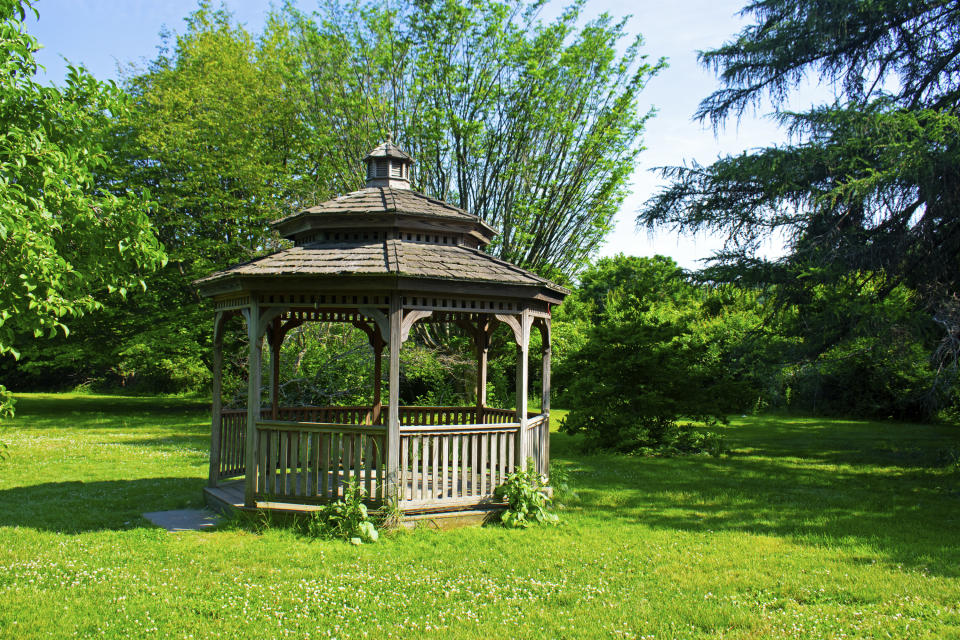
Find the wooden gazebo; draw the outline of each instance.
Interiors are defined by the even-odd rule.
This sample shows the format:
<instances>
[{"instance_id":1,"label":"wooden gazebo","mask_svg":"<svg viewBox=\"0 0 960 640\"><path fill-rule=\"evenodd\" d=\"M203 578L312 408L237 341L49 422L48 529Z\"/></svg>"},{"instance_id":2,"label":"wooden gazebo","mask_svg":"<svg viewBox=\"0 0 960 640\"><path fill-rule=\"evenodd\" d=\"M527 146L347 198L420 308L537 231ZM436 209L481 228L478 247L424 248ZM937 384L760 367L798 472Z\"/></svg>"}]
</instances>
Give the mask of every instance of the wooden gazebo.
<instances>
[{"instance_id":1,"label":"wooden gazebo","mask_svg":"<svg viewBox=\"0 0 960 640\"><path fill-rule=\"evenodd\" d=\"M366 156L367 187L278 220L272 225L295 246L212 274L196 282L200 294L214 300L213 408L208 501L248 508L301 509L341 497L346 481L357 480L374 502L393 498L404 513L451 512L490 505L494 488L529 457L543 476L548 474L551 311L569 291L481 250L497 232L469 212L409 189L412 159L388 140ZM288 330L310 321L349 323L366 332L375 355L372 406L294 407L278 406L279 349ZM472 335L477 355L477 400L475 406L441 407L399 406L400 350L416 322L454 323ZM498 322L511 328L518 350L516 410L486 407L488 341ZM222 345L225 321L238 313L244 318L249 339L247 408L221 408ZM542 333L542 410L528 412L528 348L533 328ZM262 402L262 354L264 337L269 345L271 380L269 405ZM388 403L381 401L382 354L387 349Z\"/></svg>"}]
</instances>

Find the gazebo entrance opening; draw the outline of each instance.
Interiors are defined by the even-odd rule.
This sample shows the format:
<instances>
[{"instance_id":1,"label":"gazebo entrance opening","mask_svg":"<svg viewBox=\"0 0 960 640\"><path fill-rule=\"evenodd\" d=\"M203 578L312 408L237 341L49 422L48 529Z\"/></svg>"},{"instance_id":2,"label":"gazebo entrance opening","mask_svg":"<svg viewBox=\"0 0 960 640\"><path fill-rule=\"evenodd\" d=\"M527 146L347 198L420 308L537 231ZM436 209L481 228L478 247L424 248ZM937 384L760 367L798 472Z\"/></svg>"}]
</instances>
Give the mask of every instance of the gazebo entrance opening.
<instances>
[{"instance_id":1,"label":"gazebo entrance opening","mask_svg":"<svg viewBox=\"0 0 960 640\"><path fill-rule=\"evenodd\" d=\"M208 500L215 504L253 508L302 509L341 497L348 483L357 482L373 501L395 501L405 513L454 511L492 504L494 488L530 458L544 477L549 468L550 316L568 291L536 275L481 251L497 233L475 215L409 189L412 160L389 141L367 155L367 187L283 218L273 225L294 246L207 276L196 283L201 294L214 300L213 415ZM345 322L365 332L375 356L372 403L368 406L281 406L278 384L280 346L289 330L308 322ZM399 401L401 347L416 323L453 323L471 336L476 358L476 402L468 406L402 406ZM491 408L486 403L487 361L491 334L499 324L508 327L518 348L515 410ZM247 402L245 409L222 409L221 398L223 336L226 320L242 315L249 341ZM528 411L530 332L542 333L542 412ZM270 380L269 402L263 403L263 378ZM386 370L386 394L379 384Z\"/></svg>"}]
</instances>

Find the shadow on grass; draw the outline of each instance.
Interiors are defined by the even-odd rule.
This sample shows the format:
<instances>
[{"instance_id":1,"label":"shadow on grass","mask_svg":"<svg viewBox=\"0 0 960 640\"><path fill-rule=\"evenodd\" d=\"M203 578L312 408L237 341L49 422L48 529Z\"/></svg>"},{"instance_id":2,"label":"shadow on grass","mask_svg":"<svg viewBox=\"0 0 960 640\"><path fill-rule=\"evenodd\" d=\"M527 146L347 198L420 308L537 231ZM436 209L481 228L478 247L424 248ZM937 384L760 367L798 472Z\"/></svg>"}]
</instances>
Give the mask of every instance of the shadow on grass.
<instances>
[{"instance_id":1,"label":"shadow on grass","mask_svg":"<svg viewBox=\"0 0 960 640\"><path fill-rule=\"evenodd\" d=\"M32 394L16 396L16 416L13 423L18 429L31 429L68 426L102 425L103 421L120 424L125 428L154 427L159 423L181 423L185 417L192 421L209 420L210 402L196 399L123 396L90 396L66 394Z\"/></svg>"},{"instance_id":2,"label":"shadow on grass","mask_svg":"<svg viewBox=\"0 0 960 640\"><path fill-rule=\"evenodd\" d=\"M148 525L140 516L146 512L199 507L203 504L202 495L203 479L186 477L182 478L157 478L84 482L55 482L8 489L0 491L0 527L23 527L54 532L73 533L102 530L121 530Z\"/></svg>"},{"instance_id":3,"label":"shadow on grass","mask_svg":"<svg viewBox=\"0 0 960 640\"><path fill-rule=\"evenodd\" d=\"M556 433L551 436L554 459L565 462L581 499L576 507L589 517L618 518L658 528L696 532L738 531L783 537L806 544L853 548L862 545L882 561L928 570L935 575L960 576L960 532L958 475L930 463L937 447L950 446L955 430L919 425L888 425L884 423L832 423L822 430L808 420L772 420L731 427L733 454L719 458L694 456L671 458L646 458L615 455L585 455L578 452L578 439ZM860 448L879 437L888 439L889 450ZM896 462L906 458L923 464ZM911 453L905 457L897 453L903 449Z\"/></svg>"},{"instance_id":4,"label":"shadow on grass","mask_svg":"<svg viewBox=\"0 0 960 640\"><path fill-rule=\"evenodd\" d=\"M160 436L152 438L125 439L114 443L119 445L137 447L155 447L161 449L189 449L203 454L208 457L210 449L210 435L206 430L204 433L195 435L187 435L183 434L177 435Z\"/></svg>"}]
</instances>

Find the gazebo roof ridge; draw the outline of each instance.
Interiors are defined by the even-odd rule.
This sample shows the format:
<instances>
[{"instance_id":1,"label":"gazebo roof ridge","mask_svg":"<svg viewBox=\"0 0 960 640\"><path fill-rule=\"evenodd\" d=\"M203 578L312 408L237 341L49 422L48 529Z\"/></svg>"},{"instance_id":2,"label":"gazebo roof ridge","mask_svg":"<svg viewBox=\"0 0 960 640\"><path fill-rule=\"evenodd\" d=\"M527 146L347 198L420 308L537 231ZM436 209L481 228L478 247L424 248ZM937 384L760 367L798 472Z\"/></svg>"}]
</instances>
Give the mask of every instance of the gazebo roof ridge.
<instances>
[{"instance_id":1,"label":"gazebo roof ridge","mask_svg":"<svg viewBox=\"0 0 960 640\"><path fill-rule=\"evenodd\" d=\"M447 232L471 234L482 244L489 244L499 232L478 216L454 205L411 189L386 186L370 186L295 212L272 222L270 226L287 239L294 239L305 232L325 228L346 227L352 229L403 228L406 222L433 221L451 226Z\"/></svg>"}]
</instances>

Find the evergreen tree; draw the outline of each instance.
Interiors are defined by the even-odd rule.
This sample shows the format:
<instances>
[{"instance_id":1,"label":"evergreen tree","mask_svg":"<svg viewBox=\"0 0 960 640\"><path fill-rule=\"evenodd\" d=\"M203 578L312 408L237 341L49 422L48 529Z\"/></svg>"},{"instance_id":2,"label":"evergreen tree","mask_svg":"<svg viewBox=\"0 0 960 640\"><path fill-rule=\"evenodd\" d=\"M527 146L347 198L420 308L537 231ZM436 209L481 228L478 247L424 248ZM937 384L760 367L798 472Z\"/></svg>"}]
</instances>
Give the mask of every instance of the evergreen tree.
<instances>
[{"instance_id":1,"label":"evergreen tree","mask_svg":"<svg viewBox=\"0 0 960 640\"><path fill-rule=\"evenodd\" d=\"M853 0L763 0L750 3L743 12L755 20L727 44L700 54L701 63L718 71L724 86L701 102L697 117L718 127L769 100L790 136L790 143L722 158L708 167L697 164L663 170L673 183L649 201L637 220L645 225L664 225L684 231L712 230L726 234L728 243L707 273L714 279L775 284L782 301L800 300L815 285L834 283L847 275L872 274L881 298L903 284L920 293L919 301L947 330L940 365L955 370L960 326L957 291L960 284L960 45L960 4L944 0ZM839 100L799 113L787 111L783 104L806 77L834 86ZM778 232L787 238L789 255L776 261L759 260L753 253L760 240Z\"/></svg>"}]
</instances>

